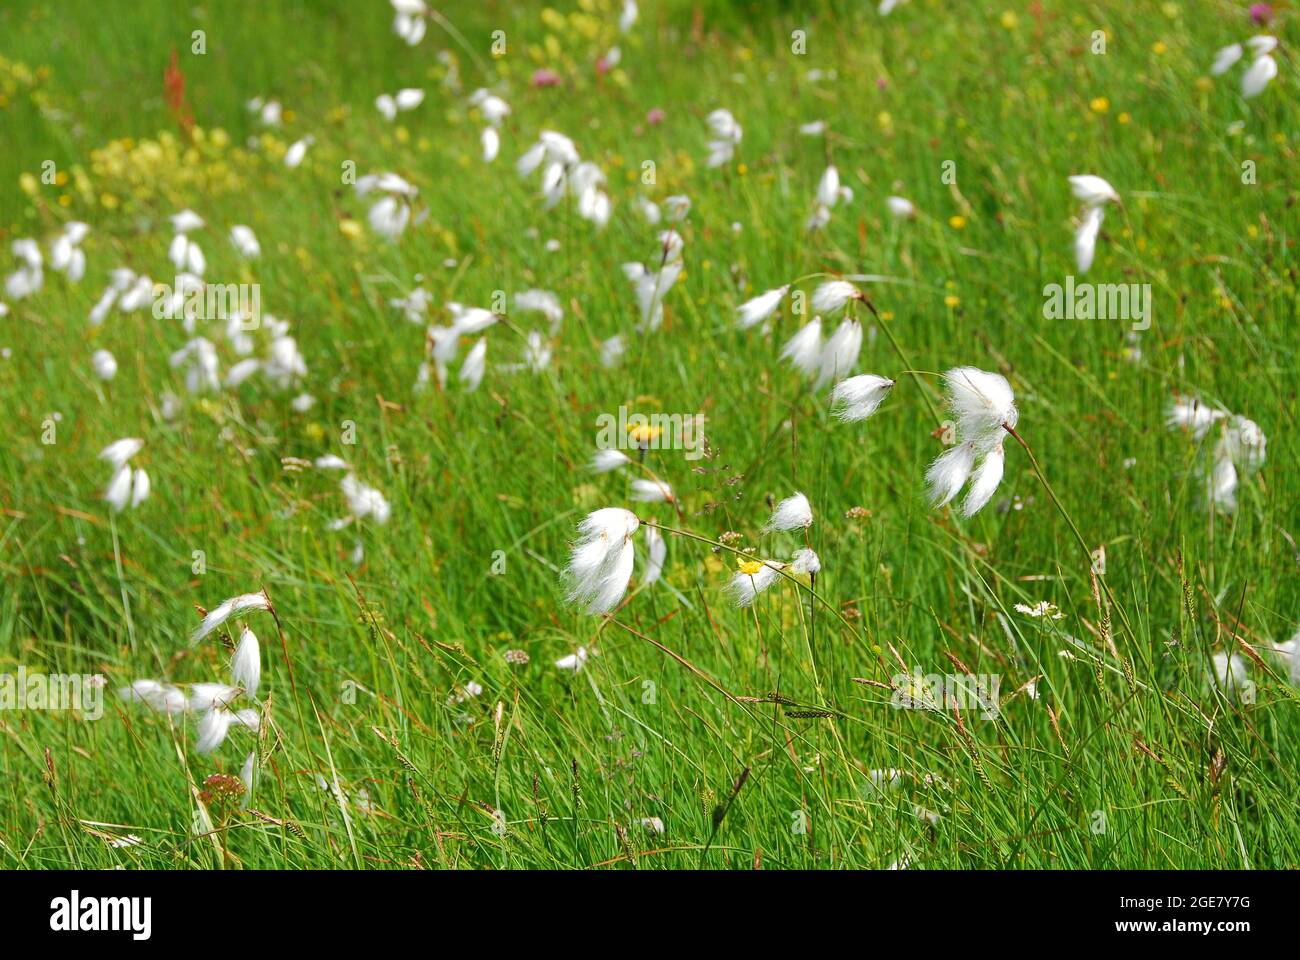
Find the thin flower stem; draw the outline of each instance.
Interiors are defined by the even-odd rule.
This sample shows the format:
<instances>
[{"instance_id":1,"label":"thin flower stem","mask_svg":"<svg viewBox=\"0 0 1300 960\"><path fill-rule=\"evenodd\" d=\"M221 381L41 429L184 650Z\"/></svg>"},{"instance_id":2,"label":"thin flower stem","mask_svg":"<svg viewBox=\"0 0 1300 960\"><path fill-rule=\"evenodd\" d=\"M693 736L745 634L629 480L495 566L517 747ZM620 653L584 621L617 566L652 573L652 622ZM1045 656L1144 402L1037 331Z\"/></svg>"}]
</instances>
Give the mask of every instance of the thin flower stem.
<instances>
[{"instance_id":1,"label":"thin flower stem","mask_svg":"<svg viewBox=\"0 0 1300 960\"><path fill-rule=\"evenodd\" d=\"M720 542L686 530L668 527L650 520L641 519L641 523L657 528L666 533L672 533L702 542L726 550L746 560L764 562L759 558ZM859 636L858 630L848 622L841 612L820 595L815 592L810 585L805 585L782 568L772 567L779 575L792 582L799 588L805 590L828 610L832 612L843 625L855 636Z\"/></svg>"},{"instance_id":2,"label":"thin flower stem","mask_svg":"<svg viewBox=\"0 0 1300 960\"><path fill-rule=\"evenodd\" d=\"M1031 448L1020 434L1012 427L1004 422L1002 426L1021 446L1028 456L1035 474L1057 510L1070 528L1083 552L1090 569L1093 559L1093 554L1081 532L1043 472ZM1097 578L1104 590L1109 601L1120 613L1126 627L1132 636L1133 632L1125 612L1115 597L1109 585L1104 579Z\"/></svg>"}]
</instances>

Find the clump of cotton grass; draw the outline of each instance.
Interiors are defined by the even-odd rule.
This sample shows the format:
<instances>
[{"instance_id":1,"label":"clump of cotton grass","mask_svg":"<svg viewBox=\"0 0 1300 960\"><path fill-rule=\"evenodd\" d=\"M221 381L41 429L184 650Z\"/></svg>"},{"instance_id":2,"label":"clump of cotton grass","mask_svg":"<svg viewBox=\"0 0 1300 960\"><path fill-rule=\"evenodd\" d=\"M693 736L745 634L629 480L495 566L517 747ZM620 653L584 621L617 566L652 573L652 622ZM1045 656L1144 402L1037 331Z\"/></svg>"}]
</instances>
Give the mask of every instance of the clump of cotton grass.
<instances>
[{"instance_id":1,"label":"clump of cotton grass","mask_svg":"<svg viewBox=\"0 0 1300 960\"><path fill-rule=\"evenodd\" d=\"M720 107L711 112L706 119L713 138L708 143L709 152L706 163L709 168L717 168L730 163L743 136L743 130L729 110Z\"/></svg>"},{"instance_id":2,"label":"clump of cotton grass","mask_svg":"<svg viewBox=\"0 0 1300 960\"><path fill-rule=\"evenodd\" d=\"M895 385L896 380L872 374L864 374L840 380L835 386L831 393L832 413L836 418L846 422L856 422L866 420L876 412Z\"/></svg>"},{"instance_id":3,"label":"clump of cotton grass","mask_svg":"<svg viewBox=\"0 0 1300 960\"><path fill-rule=\"evenodd\" d=\"M1300 686L1300 630L1288 640L1278 643L1274 648L1274 653L1286 669L1291 683Z\"/></svg>"},{"instance_id":4,"label":"clump of cotton grass","mask_svg":"<svg viewBox=\"0 0 1300 960\"><path fill-rule=\"evenodd\" d=\"M106 349L98 349L92 355L91 360L92 368L97 378L104 382L110 381L116 376L118 365L114 355Z\"/></svg>"},{"instance_id":5,"label":"clump of cotton grass","mask_svg":"<svg viewBox=\"0 0 1300 960\"><path fill-rule=\"evenodd\" d=\"M418 45L423 38L427 29L426 18L430 12L424 0L389 0L396 14L393 23L393 30L408 46Z\"/></svg>"},{"instance_id":6,"label":"clump of cotton grass","mask_svg":"<svg viewBox=\"0 0 1300 960\"><path fill-rule=\"evenodd\" d=\"M373 231L388 240L397 241L412 219L412 205L418 194L418 188L397 174L385 172L378 174L369 174L357 179L354 188L357 196L363 198L377 193L381 197L369 208L368 221Z\"/></svg>"},{"instance_id":7,"label":"clump of cotton grass","mask_svg":"<svg viewBox=\"0 0 1300 960\"><path fill-rule=\"evenodd\" d=\"M150 495L151 483L147 472L141 468L134 468L128 463L143 447L143 440L136 438L124 438L110 444L101 451L98 458L107 461L114 472L102 496L108 504L112 513L119 513L128 507L135 509Z\"/></svg>"},{"instance_id":8,"label":"clump of cotton grass","mask_svg":"<svg viewBox=\"0 0 1300 960\"><path fill-rule=\"evenodd\" d=\"M412 111L422 104L425 98L425 90L418 88L404 88L399 90L394 94L383 93L377 96L374 103L377 110L390 122L395 121L399 113Z\"/></svg>"},{"instance_id":9,"label":"clump of cotton grass","mask_svg":"<svg viewBox=\"0 0 1300 960\"><path fill-rule=\"evenodd\" d=\"M44 259L38 243L33 239L24 239L14 240L11 248L14 256L19 262L18 269L6 276L5 291L8 298L15 301L24 299L35 294L42 288L44 281L43 267Z\"/></svg>"},{"instance_id":10,"label":"clump of cotton grass","mask_svg":"<svg viewBox=\"0 0 1300 960\"><path fill-rule=\"evenodd\" d=\"M1094 260L1097 240L1104 220L1104 206L1110 202L1121 203L1120 197L1110 183L1097 175L1084 174L1069 176L1073 196L1082 203L1083 209L1074 237L1074 250L1076 262L1080 275L1088 272Z\"/></svg>"},{"instance_id":11,"label":"clump of cotton grass","mask_svg":"<svg viewBox=\"0 0 1300 960\"><path fill-rule=\"evenodd\" d=\"M612 210L610 199L605 190L605 176L595 164L582 161L572 140L554 131L542 130L538 142L522 155L515 166L522 177L528 177L540 167L542 171L541 190L547 209L551 209L567 195L575 198L578 215L601 228L607 224Z\"/></svg>"},{"instance_id":12,"label":"clump of cotton grass","mask_svg":"<svg viewBox=\"0 0 1300 960\"><path fill-rule=\"evenodd\" d=\"M888 196L885 201L888 212L896 219L915 219L918 214L912 201L900 196Z\"/></svg>"},{"instance_id":13,"label":"clump of cotton grass","mask_svg":"<svg viewBox=\"0 0 1300 960\"><path fill-rule=\"evenodd\" d=\"M1237 505L1236 495L1242 477L1253 475L1264 464L1266 457L1266 437L1257 422L1223 409L1210 406L1190 397L1176 397L1167 410L1166 425L1170 430L1185 430L1200 444L1213 432L1216 436L1202 467L1210 507L1226 513L1234 513Z\"/></svg>"},{"instance_id":14,"label":"clump of cotton grass","mask_svg":"<svg viewBox=\"0 0 1300 960\"><path fill-rule=\"evenodd\" d=\"M1241 92L1244 99L1251 99L1262 93L1278 73L1278 66L1272 54L1278 44L1278 38L1262 34L1251 37L1243 43L1236 43L1218 50L1210 71L1213 76L1223 75L1242 58L1248 49L1252 58L1250 65L1244 72L1241 79Z\"/></svg>"},{"instance_id":15,"label":"clump of cotton grass","mask_svg":"<svg viewBox=\"0 0 1300 960\"><path fill-rule=\"evenodd\" d=\"M175 234L168 250L168 256L176 269L200 277L204 274L206 267L206 260L198 243L188 234L205 226L203 219L191 210L185 209L172 216L171 220Z\"/></svg>"},{"instance_id":16,"label":"clump of cotton grass","mask_svg":"<svg viewBox=\"0 0 1300 960\"><path fill-rule=\"evenodd\" d=\"M261 652L256 636L245 625L231 662L231 682L199 682L190 684L187 692L172 684L151 679L140 679L119 690L119 697L130 702L141 703L171 719L188 714L198 715L195 749L200 754L212 753L224 742L232 729L243 728L255 734L260 730L261 713L255 708L233 709L233 705L242 698L255 702L261 679ZM251 598L258 598L262 604L261 609L270 609L264 594L250 594L230 599L206 615L199 631L211 624L204 637L231 616L250 609Z\"/></svg>"},{"instance_id":17,"label":"clump of cotton grass","mask_svg":"<svg viewBox=\"0 0 1300 960\"><path fill-rule=\"evenodd\" d=\"M86 256L79 246L88 234L90 228L83 222L74 221L65 225L61 232L52 243L50 253L50 267L56 272L64 274L71 283L78 283L84 276L86 265Z\"/></svg>"},{"instance_id":18,"label":"clump of cotton grass","mask_svg":"<svg viewBox=\"0 0 1300 960\"><path fill-rule=\"evenodd\" d=\"M764 528L764 532L802 530L810 528L814 522L813 511L806 495L801 492L797 492L791 496L782 500L776 507Z\"/></svg>"},{"instance_id":19,"label":"clump of cotton grass","mask_svg":"<svg viewBox=\"0 0 1300 960\"><path fill-rule=\"evenodd\" d=\"M230 227L230 238L232 243L243 258L250 260L259 258L261 254L261 248L253 230L246 225L238 224Z\"/></svg>"},{"instance_id":20,"label":"clump of cotton grass","mask_svg":"<svg viewBox=\"0 0 1300 960\"><path fill-rule=\"evenodd\" d=\"M837 168L832 164L827 167L820 179L814 199L813 211L806 222L805 227L810 232L820 230L830 222L832 209L841 202L851 202L853 195L851 188L842 185Z\"/></svg>"},{"instance_id":21,"label":"clump of cotton grass","mask_svg":"<svg viewBox=\"0 0 1300 960\"><path fill-rule=\"evenodd\" d=\"M510 114L511 109L504 99L484 88L479 88L469 98L470 106L476 107L487 125L481 130L480 141L483 162L492 163L497 158L500 148L500 128L503 121Z\"/></svg>"},{"instance_id":22,"label":"clump of cotton grass","mask_svg":"<svg viewBox=\"0 0 1300 960\"><path fill-rule=\"evenodd\" d=\"M192 647L219 628L232 618L256 611L270 610L272 605L264 592L243 594L228 599L206 613L201 622L192 632L189 638L189 643Z\"/></svg>"},{"instance_id":23,"label":"clump of cotton grass","mask_svg":"<svg viewBox=\"0 0 1300 960\"><path fill-rule=\"evenodd\" d=\"M579 539L573 544L565 575L568 602L584 604L587 613L597 615L609 613L620 603L626 592L635 564L634 535L640 526L640 520L632 512L621 508L609 507L593 511L578 524Z\"/></svg>"},{"instance_id":24,"label":"clump of cotton grass","mask_svg":"<svg viewBox=\"0 0 1300 960\"><path fill-rule=\"evenodd\" d=\"M950 408L957 418L955 444L933 461L926 475L930 499L936 508L952 501L969 480L971 485L961 509L963 516L970 517L987 505L1002 480L1005 466L1005 454L1002 441L1005 433L1013 431L1019 419L1011 386L1003 376L971 367L958 367L945 372L944 378Z\"/></svg>"},{"instance_id":25,"label":"clump of cotton grass","mask_svg":"<svg viewBox=\"0 0 1300 960\"><path fill-rule=\"evenodd\" d=\"M680 233L672 229L659 233L660 254L657 267L653 268L638 262L629 262L622 265L623 273L635 288L640 318L638 329L643 333L657 330L662 323L664 298L677 281L684 268L682 253L684 246Z\"/></svg>"}]
</instances>

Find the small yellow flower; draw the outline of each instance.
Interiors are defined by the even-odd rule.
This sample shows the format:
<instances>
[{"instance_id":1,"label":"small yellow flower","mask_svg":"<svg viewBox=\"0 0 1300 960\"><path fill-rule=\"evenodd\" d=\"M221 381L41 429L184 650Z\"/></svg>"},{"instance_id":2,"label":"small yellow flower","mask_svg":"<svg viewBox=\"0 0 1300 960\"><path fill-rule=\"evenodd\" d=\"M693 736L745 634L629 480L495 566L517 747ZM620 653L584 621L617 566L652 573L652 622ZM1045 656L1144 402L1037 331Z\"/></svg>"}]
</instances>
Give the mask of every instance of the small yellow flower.
<instances>
[{"instance_id":1,"label":"small yellow flower","mask_svg":"<svg viewBox=\"0 0 1300 960\"><path fill-rule=\"evenodd\" d=\"M1106 96L1093 98L1090 102L1089 107L1094 113L1103 114L1108 112L1110 107L1110 101Z\"/></svg>"},{"instance_id":2,"label":"small yellow flower","mask_svg":"<svg viewBox=\"0 0 1300 960\"><path fill-rule=\"evenodd\" d=\"M1015 12L1010 10L1005 10L1001 15L1000 20L1002 27L1008 30L1014 30L1018 25L1018 18Z\"/></svg>"},{"instance_id":3,"label":"small yellow flower","mask_svg":"<svg viewBox=\"0 0 1300 960\"><path fill-rule=\"evenodd\" d=\"M1151 49L1154 54L1158 56L1165 54L1167 51L1167 45L1162 41L1157 41L1152 45Z\"/></svg>"},{"instance_id":4,"label":"small yellow flower","mask_svg":"<svg viewBox=\"0 0 1300 960\"><path fill-rule=\"evenodd\" d=\"M1209 91L1213 87L1213 82L1210 77L1202 76L1196 80L1195 84L1197 89L1203 92Z\"/></svg>"},{"instance_id":5,"label":"small yellow flower","mask_svg":"<svg viewBox=\"0 0 1300 960\"><path fill-rule=\"evenodd\" d=\"M1129 113L1125 112L1121 112L1117 118L1118 122L1122 125L1126 125L1130 123L1131 117Z\"/></svg>"},{"instance_id":6,"label":"small yellow flower","mask_svg":"<svg viewBox=\"0 0 1300 960\"><path fill-rule=\"evenodd\" d=\"M360 224L355 220L348 218L339 221L339 229L342 234L350 239L355 240L361 237L362 232Z\"/></svg>"},{"instance_id":7,"label":"small yellow flower","mask_svg":"<svg viewBox=\"0 0 1300 960\"><path fill-rule=\"evenodd\" d=\"M662 432L662 427L645 424L631 424L628 429L629 439L638 444L653 442Z\"/></svg>"},{"instance_id":8,"label":"small yellow flower","mask_svg":"<svg viewBox=\"0 0 1300 960\"><path fill-rule=\"evenodd\" d=\"M757 575L762 568L762 563L755 560L744 561L737 557L737 563L739 571L745 575L752 576Z\"/></svg>"},{"instance_id":9,"label":"small yellow flower","mask_svg":"<svg viewBox=\"0 0 1300 960\"><path fill-rule=\"evenodd\" d=\"M965 217L961 215L954 215L949 218L948 223L953 229L960 230L964 229L967 222Z\"/></svg>"},{"instance_id":10,"label":"small yellow flower","mask_svg":"<svg viewBox=\"0 0 1300 960\"><path fill-rule=\"evenodd\" d=\"M739 163L737 167L737 173L742 176L746 175L748 171L747 165L743 163Z\"/></svg>"},{"instance_id":11,"label":"small yellow flower","mask_svg":"<svg viewBox=\"0 0 1300 960\"><path fill-rule=\"evenodd\" d=\"M944 297L944 301L945 305L950 308L956 308L960 303L960 298L954 295L950 294Z\"/></svg>"}]
</instances>

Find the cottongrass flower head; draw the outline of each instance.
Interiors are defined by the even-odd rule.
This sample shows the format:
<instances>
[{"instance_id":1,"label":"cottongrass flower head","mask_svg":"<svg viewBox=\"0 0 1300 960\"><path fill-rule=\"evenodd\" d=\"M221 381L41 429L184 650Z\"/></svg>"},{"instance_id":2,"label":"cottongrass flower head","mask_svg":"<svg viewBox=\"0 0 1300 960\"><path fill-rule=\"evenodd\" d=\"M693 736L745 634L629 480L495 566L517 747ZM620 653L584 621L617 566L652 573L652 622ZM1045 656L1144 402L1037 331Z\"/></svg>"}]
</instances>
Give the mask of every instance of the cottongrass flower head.
<instances>
[{"instance_id":1,"label":"cottongrass flower head","mask_svg":"<svg viewBox=\"0 0 1300 960\"><path fill-rule=\"evenodd\" d=\"M598 449L589 465L591 471L597 473L605 473L620 469L625 466L629 465L632 461L626 454L619 450L611 448Z\"/></svg>"},{"instance_id":2,"label":"cottongrass flower head","mask_svg":"<svg viewBox=\"0 0 1300 960\"><path fill-rule=\"evenodd\" d=\"M236 685L240 686L249 697L255 697L260 684L261 670L261 660L260 645L258 639L251 629L245 625L241 631L239 641L232 659L231 670L232 679Z\"/></svg>"},{"instance_id":3,"label":"cottongrass flower head","mask_svg":"<svg viewBox=\"0 0 1300 960\"><path fill-rule=\"evenodd\" d=\"M658 479L642 478L636 478L631 481L631 491L629 495L633 501L651 503L670 502L675 499L673 491L669 485Z\"/></svg>"},{"instance_id":4,"label":"cottongrass flower head","mask_svg":"<svg viewBox=\"0 0 1300 960\"><path fill-rule=\"evenodd\" d=\"M856 366L863 339L863 331L860 323L854 318L846 317L826 341L819 359L817 376L813 389L819 389L825 385L843 378Z\"/></svg>"},{"instance_id":5,"label":"cottongrass flower head","mask_svg":"<svg viewBox=\"0 0 1300 960\"><path fill-rule=\"evenodd\" d=\"M855 422L865 420L872 416L888 396L896 381L892 379L871 374L864 374L840 380L832 390L832 412L835 417L846 422Z\"/></svg>"},{"instance_id":6,"label":"cottongrass flower head","mask_svg":"<svg viewBox=\"0 0 1300 960\"><path fill-rule=\"evenodd\" d=\"M790 284L770 290L740 305L737 309L736 324L741 329L749 329L769 319L777 310L790 289Z\"/></svg>"},{"instance_id":7,"label":"cottongrass flower head","mask_svg":"<svg viewBox=\"0 0 1300 960\"><path fill-rule=\"evenodd\" d=\"M832 280L821 283L814 291L811 298L811 305L814 313L819 314L831 315L842 309L850 302L854 300L865 300L864 296L855 285L848 281L840 280Z\"/></svg>"},{"instance_id":8,"label":"cottongrass flower head","mask_svg":"<svg viewBox=\"0 0 1300 960\"><path fill-rule=\"evenodd\" d=\"M1104 218L1103 207L1098 206L1087 209L1076 232L1074 240L1074 251L1077 266L1080 274L1086 274L1091 267L1095 256L1096 244Z\"/></svg>"},{"instance_id":9,"label":"cottongrass flower head","mask_svg":"<svg viewBox=\"0 0 1300 960\"><path fill-rule=\"evenodd\" d=\"M778 504L764 528L764 532L804 529L811 527L814 521L813 511L807 498L802 492L797 492Z\"/></svg>"},{"instance_id":10,"label":"cottongrass flower head","mask_svg":"<svg viewBox=\"0 0 1300 960\"><path fill-rule=\"evenodd\" d=\"M1230 654L1224 650L1212 655L1208 679L1211 684L1218 689L1231 701L1238 702L1248 690L1251 683L1246 662L1242 657L1234 653Z\"/></svg>"},{"instance_id":11,"label":"cottongrass flower head","mask_svg":"<svg viewBox=\"0 0 1300 960\"><path fill-rule=\"evenodd\" d=\"M708 145L709 153L706 163L711 168L717 168L730 163L743 136L742 128L731 113L727 109L719 108L710 113L706 119L713 136Z\"/></svg>"},{"instance_id":12,"label":"cottongrass flower head","mask_svg":"<svg viewBox=\"0 0 1300 960\"><path fill-rule=\"evenodd\" d=\"M623 598L633 570L635 555L633 537L640 525L639 519L627 509L609 507L595 510L578 524L579 538L573 545L566 575L568 586L567 601L573 603L585 603L589 614L603 614L612 611Z\"/></svg>"},{"instance_id":13,"label":"cottongrass flower head","mask_svg":"<svg viewBox=\"0 0 1300 960\"><path fill-rule=\"evenodd\" d=\"M969 518L987 505L1002 480L1005 466L1005 455L1002 439L1006 432L1014 429L1019 419L1010 385L1003 376L970 367L961 367L948 370L944 378L949 393L949 406L957 418L957 443L941 454L927 470L926 478L930 499L936 508L949 503L975 475L961 512Z\"/></svg>"},{"instance_id":14,"label":"cottongrass flower head","mask_svg":"<svg viewBox=\"0 0 1300 960\"><path fill-rule=\"evenodd\" d=\"M781 353L781 358L789 361L794 368L810 379L815 377L820 369L823 349L822 324L820 316L815 318L800 328L785 344Z\"/></svg>"},{"instance_id":15,"label":"cottongrass flower head","mask_svg":"<svg viewBox=\"0 0 1300 960\"><path fill-rule=\"evenodd\" d=\"M248 593L227 599L205 615L202 621L190 635L189 642L192 647L221 626L232 617L258 610L270 610L270 601L264 593Z\"/></svg>"},{"instance_id":16,"label":"cottongrass flower head","mask_svg":"<svg viewBox=\"0 0 1300 960\"><path fill-rule=\"evenodd\" d=\"M1070 175L1069 180L1074 196L1081 201L1088 207L1098 207L1110 202L1121 203L1119 195L1109 182L1098 176L1090 174Z\"/></svg>"}]
</instances>

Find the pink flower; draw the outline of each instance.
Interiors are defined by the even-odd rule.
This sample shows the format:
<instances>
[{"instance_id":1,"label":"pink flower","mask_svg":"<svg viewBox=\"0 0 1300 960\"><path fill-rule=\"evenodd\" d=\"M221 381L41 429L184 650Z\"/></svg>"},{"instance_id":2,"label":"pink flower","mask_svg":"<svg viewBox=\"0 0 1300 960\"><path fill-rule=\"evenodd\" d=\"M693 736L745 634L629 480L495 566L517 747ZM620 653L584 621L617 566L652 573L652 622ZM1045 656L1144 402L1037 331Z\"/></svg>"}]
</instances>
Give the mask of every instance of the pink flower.
<instances>
[{"instance_id":1,"label":"pink flower","mask_svg":"<svg viewBox=\"0 0 1300 960\"><path fill-rule=\"evenodd\" d=\"M1273 14L1272 10L1269 4L1265 3L1256 3L1251 5L1249 12L1254 23L1261 26L1265 25L1271 21Z\"/></svg>"},{"instance_id":2,"label":"pink flower","mask_svg":"<svg viewBox=\"0 0 1300 960\"><path fill-rule=\"evenodd\" d=\"M560 75L554 71L546 68L541 68L534 72L531 79L531 85L535 88L543 88L559 86L562 82Z\"/></svg>"},{"instance_id":3,"label":"pink flower","mask_svg":"<svg viewBox=\"0 0 1300 960\"><path fill-rule=\"evenodd\" d=\"M665 111L657 107L652 109L647 113L646 120L652 126L656 126L663 122L665 118Z\"/></svg>"}]
</instances>

